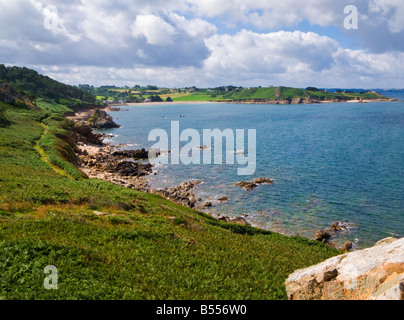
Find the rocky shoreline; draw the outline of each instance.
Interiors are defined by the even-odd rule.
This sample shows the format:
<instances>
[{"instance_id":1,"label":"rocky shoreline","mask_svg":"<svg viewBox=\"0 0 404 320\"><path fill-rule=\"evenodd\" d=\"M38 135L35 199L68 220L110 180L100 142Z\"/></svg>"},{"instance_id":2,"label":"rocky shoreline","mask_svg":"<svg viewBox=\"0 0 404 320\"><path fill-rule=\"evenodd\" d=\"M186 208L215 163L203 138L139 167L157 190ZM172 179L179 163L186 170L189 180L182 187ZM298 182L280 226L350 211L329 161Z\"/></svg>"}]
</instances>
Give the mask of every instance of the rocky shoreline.
<instances>
[{"instance_id":1,"label":"rocky shoreline","mask_svg":"<svg viewBox=\"0 0 404 320\"><path fill-rule=\"evenodd\" d=\"M170 188L154 189L148 183L147 176L153 174L153 165L148 162L149 153L146 149L134 150L124 150L124 144L114 146L104 143L103 139L109 135L94 133L93 129L98 129L103 123L108 128L119 126L113 122L112 117L107 114L105 110L96 109L80 112L68 118L74 122L73 133L77 148L77 154L79 158L78 168L90 178L102 179L125 187L144 192L157 194L177 204L201 211L213 216L208 209L217 204L226 203L229 199L224 195L219 197L215 203L211 201L205 201L194 193L194 189L203 182L199 180L189 181ZM318 230L314 235L314 239L336 248L336 244L330 241L338 231L352 229L351 224L342 221L333 223L330 227L324 230ZM273 179L261 177L250 181L240 181L234 185L250 192L262 184L274 184ZM251 223L247 221L246 216L232 217L217 215L213 217L221 221L251 226ZM352 242L346 242L340 249L347 251L352 248ZM107 107L107 111L116 111L121 109ZM97 121L92 121L95 117Z\"/></svg>"},{"instance_id":2,"label":"rocky shoreline","mask_svg":"<svg viewBox=\"0 0 404 320\"><path fill-rule=\"evenodd\" d=\"M343 255L334 257L314 266L298 270L291 274L285 282L286 289L289 300L404 300L404 258L403 254L404 240L389 238L378 242L374 247L348 253L352 248L352 242L347 241L340 250L346 251ZM125 145L111 146L103 142L104 135L94 133L92 124L85 120L78 120L71 119L75 121L73 130L77 146L77 150L80 161L80 169L90 177L106 180L133 189L158 194L169 200L184 206L200 210L213 206L213 202L205 201L195 195L194 190L203 182L198 180L185 182L171 188L151 189L147 182L146 176L153 173L153 166L147 161L148 153L145 149L137 150L122 150ZM327 229L317 231L314 236L315 240L337 248L337 245L330 241L338 232L347 231L358 226L344 221L333 222ZM258 178L251 181L242 181L235 184L249 192L262 184L274 184L273 180L269 178ZM251 226L244 216L237 217L217 216L218 220L223 222ZM227 196L220 196L217 201L221 203L229 201ZM95 211L95 215L107 215L104 213Z\"/></svg>"},{"instance_id":3,"label":"rocky shoreline","mask_svg":"<svg viewBox=\"0 0 404 320\"><path fill-rule=\"evenodd\" d=\"M74 122L73 134L77 148L77 155L79 158L78 168L90 178L95 178L105 180L125 187L144 192L157 194L173 202L193 209L202 210L213 206L213 203L208 201L203 202L201 198L196 196L193 190L197 186L203 182L199 181L192 181L181 183L180 185L169 188L155 189L151 188L146 178L148 175L153 174L153 165L148 162L149 153L145 149L135 150L122 150L127 145L123 144L114 146L104 143L103 140L107 135L94 133L93 129L99 129L101 124L106 123L106 128L111 128L114 122L110 116L103 110L95 109L80 112L67 118ZM245 225L252 225L243 217L232 217L218 215L216 218L221 221ZM229 199L225 196L218 198L218 203L224 203ZM95 118L95 114L98 120L94 123L90 120ZM116 108L108 108L107 111L116 111ZM263 177L260 183L264 183Z\"/></svg>"}]
</instances>

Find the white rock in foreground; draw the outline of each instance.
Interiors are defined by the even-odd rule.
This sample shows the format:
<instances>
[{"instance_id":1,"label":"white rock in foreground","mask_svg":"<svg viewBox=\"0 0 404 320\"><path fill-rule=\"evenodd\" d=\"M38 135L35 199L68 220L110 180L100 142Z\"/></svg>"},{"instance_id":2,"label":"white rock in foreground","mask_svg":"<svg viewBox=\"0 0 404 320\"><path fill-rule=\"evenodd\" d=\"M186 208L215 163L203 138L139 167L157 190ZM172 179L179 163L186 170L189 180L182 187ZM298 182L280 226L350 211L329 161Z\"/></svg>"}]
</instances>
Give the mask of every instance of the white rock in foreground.
<instances>
[{"instance_id":1,"label":"white rock in foreground","mask_svg":"<svg viewBox=\"0 0 404 320\"><path fill-rule=\"evenodd\" d=\"M286 291L290 300L404 300L404 238L398 240L393 238L388 238L378 242L375 246L367 249L352 252L331 258L317 265L295 271L286 281Z\"/></svg>"}]
</instances>

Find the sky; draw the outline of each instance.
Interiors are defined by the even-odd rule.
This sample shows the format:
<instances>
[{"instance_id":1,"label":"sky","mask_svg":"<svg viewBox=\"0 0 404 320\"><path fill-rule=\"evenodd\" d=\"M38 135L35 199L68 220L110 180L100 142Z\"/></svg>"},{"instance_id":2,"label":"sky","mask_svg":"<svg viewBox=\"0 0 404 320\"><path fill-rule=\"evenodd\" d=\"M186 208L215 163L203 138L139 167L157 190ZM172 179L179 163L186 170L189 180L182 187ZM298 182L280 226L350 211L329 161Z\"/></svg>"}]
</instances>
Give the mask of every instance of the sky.
<instances>
[{"instance_id":1,"label":"sky","mask_svg":"<svg viewBox=\"0 0 404 320\"><path fill-rule=\"evenodd\" d=\"M102 0L0 0L0 63L28 67L62 82L74 85L82 84L127 86L144 85L177 88L195 86L203 88L228 85L243 86L278 86L336 88L404 88L404 0L192 0L150 0L146 1Z\"/></svg>"}]
</instances>

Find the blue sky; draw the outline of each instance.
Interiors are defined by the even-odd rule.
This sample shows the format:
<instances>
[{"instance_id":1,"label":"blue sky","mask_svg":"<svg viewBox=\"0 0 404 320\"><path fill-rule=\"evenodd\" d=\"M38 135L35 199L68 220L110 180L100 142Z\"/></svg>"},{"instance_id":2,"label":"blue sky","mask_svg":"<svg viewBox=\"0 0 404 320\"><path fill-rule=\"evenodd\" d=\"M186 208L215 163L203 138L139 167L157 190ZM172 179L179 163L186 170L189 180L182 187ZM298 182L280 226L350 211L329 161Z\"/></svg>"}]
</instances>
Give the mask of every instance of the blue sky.
<instances>
[{"instance_id":1,"label":"blue sky","mask_svg":"<svg viewBox=\"0 0 404 320\"><path fill-rule=\"evenodd\" d=\"M223 85L257 86L278 85L302 87L311 86L326 87L375 88L404 87L404 1L400 0L283 0L151 0L147 1L101 0L76 0L72 1L54 0L0 0L0 63L29 67L60 81L72 84L88 83L96 86L110 84L131 86L152 84L169 87L183 87L188 86L211 87ZM353 4L358 10L358 30L346 29L343 24L347 16L343 8Z\"/></svg>"}]
</instances>

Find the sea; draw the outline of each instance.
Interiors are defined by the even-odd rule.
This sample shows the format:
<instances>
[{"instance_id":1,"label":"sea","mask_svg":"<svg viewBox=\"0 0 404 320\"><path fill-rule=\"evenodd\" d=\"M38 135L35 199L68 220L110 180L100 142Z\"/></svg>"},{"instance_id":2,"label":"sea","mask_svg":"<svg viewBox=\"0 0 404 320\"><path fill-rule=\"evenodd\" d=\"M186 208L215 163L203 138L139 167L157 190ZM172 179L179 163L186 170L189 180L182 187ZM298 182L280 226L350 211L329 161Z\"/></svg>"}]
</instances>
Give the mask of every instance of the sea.
<instances>
[{"instance_id":1,"label":"sea","mask_svg":"<svg viewBox=\"0 0 404 320\"><path fill-rule=\"evenodd\" d=\"M297 105L230 104L226 103L146 105L125 106L119 111L109 113L122 127L104 131L109 137L105 141L114 145L125 144L124 149L150 149L157 141L149 141L149 133L155 129L165 130L170 137L172 121L178 122L180 132L186 129L194 129L202 134L204 129L236 130L244 128L246 142L248 129L256 129L256 170L252 176L239 176L237 168L244 167L238 164L200 164L159 164L154 167L154 174L148 177L150 185L154 188L170 187L188 181L199 179L202 183L193 191L205 201L213 202L213 206L203 210L213 215L223 215L231 217L242 216L254 226L287 235L296 235L312 239L316 231L326 229L334 222L343 221L347 228L336 233L332 241L340 245L347 241L352 241L356 249L372 246L378 241L387 237L404 237L404 102L341 103ZM253 180L260 177L271 178L275 183L260 185L253 190L248 191L236 186L236 182ZM404 91L383 91L384 95L404 100ZM228 196L228 202L220 203L217 199L222 196Z\"/></svg>"}]
</instances>

